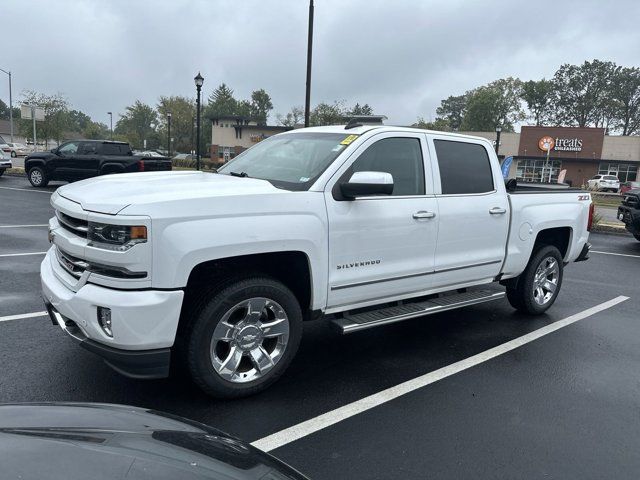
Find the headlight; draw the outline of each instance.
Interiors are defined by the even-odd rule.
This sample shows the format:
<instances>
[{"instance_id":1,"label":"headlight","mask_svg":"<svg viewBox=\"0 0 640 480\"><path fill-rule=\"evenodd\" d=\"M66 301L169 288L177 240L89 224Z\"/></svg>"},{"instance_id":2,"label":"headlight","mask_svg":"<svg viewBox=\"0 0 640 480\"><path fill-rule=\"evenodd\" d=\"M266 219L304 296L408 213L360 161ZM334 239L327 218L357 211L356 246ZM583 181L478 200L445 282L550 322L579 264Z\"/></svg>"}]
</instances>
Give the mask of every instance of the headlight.
<instances>
[{"instance_id":1,"label":"headlight","mask_svg":"<svg viewBox=\"0 0 640 480\"><path fill-rule=\"evenodd\" d=\"M110 250L121 251L125 251L139 243L143 243L147 241L147 230L145 226L110 225L106 224L89 222L88 229L88 234L89 246Z\"/></svg>"}]
</instances>

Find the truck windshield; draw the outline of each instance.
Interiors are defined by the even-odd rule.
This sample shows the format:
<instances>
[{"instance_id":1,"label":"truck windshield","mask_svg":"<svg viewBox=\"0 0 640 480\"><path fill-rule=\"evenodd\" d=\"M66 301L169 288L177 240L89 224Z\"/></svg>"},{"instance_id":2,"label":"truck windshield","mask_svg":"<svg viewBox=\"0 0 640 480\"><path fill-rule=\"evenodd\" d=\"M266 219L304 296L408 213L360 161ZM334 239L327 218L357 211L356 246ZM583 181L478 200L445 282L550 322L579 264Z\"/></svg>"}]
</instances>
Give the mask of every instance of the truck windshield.
<instances>
[{"instance_id":1,"label":"truck windshield","mask_svg":"<svg viewBox=\"0 0 640 480\"><path fill-rule=\"evenodd\" d=\"M302 132L275 136L267 138L244 152L219 169L217 173L262 179L269 181L276 187L291 190L307 190L341 152L355 139L355 135L336 133L308 132Z\"/></svg>"}]
</instances>

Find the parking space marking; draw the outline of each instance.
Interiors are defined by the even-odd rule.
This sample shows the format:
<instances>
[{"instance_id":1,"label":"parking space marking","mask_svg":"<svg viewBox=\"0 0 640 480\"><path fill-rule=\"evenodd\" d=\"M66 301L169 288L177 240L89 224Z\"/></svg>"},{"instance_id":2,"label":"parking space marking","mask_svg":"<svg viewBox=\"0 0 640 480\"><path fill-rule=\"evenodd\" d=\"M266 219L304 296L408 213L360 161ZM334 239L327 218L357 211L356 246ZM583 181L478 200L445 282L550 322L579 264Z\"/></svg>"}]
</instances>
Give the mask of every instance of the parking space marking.
<instances>
[{"instance_id":1,"label":"parking space marking","mask_svg":"<svg viewBox=\"0 0 640 480\"><path fill-rule=\"evenodd\" d=\"M465 370L504 354L567 326L610 308L629 299L625 296L619 296L610 300L558 321L522 336L457 362L356 401L262 438L252 443L253 446L268 452L307 436L354 416Z\"/></svg>"},{"instance_id":2,"label":"parking space marking","mask_svg":"<svg viewBox=\"0 0 640 480\"><path fill-rule=\"evenodd\" d=\"M41 190L31 189L20 188L8 187L0 187L0 189L14 190L31 192L36 193L42 193L51 194L54 192Z\"/></svg>"},{"instance_id":3,"label":"parking space marking","mask_svg":"<svg viewBox=\"0 0 640 480\"><path fill-rule=\"evenodd\" d=\"M591 253L593 253L609 255L619 256L636 258L640 258L640 255L625 254L619 253L610 252L598 251L592 250Z\"/></svg>"},{"instance_id":4,"label":"parking space marking","mask_svg":"<svg viewBox=\"0 0 640 480\"><path fill-rule=\"evenodd\" d=\"M34 224L30 225L0 225L0 229L7 228L21 228L40 227L48 227L48 224Z\"/></svg>"},{"instance_id":5,"label":"parking space marking","mask_svg":"<svg viewBox=\"0 0 640 480\"><path fill-rule=\"evenodd\" d=\"M45 311L40 311L42 312L35 312L23 314L12 315L1 317L0 318L0 322L10 321L31 318L40 317L48 315L49 314Z\"/></svg>"},{"instance_id":6,"label":"parking space marking","mask_svg":"<svg viewBox=\"0 0 640 480\"><path fill-rule=\"evenodd\" d=\"M4 254L0 254L0 257L14 257L21 256L40 255L44 255L48 252L44 251L46 252L36 252L20 253Z\"/></svg>"}]
</instances>

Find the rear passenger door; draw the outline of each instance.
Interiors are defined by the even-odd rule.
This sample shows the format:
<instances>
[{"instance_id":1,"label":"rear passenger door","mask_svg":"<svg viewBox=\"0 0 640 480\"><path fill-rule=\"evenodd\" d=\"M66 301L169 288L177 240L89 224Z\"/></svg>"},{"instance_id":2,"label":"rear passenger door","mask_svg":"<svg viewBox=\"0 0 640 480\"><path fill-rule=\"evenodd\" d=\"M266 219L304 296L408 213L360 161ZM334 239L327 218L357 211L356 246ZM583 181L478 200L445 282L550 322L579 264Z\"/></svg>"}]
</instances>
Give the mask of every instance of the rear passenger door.
<instances>
[{"instance_id":1,"label":"rear passenger door","mask_svg":"<svg viewBox=\"0 0 640 480\"><path fill-rule=\"evenodd\" d=\"M498 162L490 156L487 143L470 139L441 135L434 135L429 137L436 196L439 213L439 228L435 259L434 288L461 286L468 282L491 281L500 271L505 254L510 214L508 201Z\"/></svg>"}]
</instances>

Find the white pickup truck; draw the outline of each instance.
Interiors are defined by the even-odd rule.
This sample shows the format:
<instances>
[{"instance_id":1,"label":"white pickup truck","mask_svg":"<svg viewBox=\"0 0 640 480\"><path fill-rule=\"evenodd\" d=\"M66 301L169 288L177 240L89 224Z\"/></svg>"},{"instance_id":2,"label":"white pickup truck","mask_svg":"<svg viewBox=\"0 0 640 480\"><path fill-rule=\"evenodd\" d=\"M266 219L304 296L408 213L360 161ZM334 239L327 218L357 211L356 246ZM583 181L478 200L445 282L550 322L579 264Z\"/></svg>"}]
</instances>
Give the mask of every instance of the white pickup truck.
<instances>
[{"instance_id":1,"label":"white pickup truck","mask_svg":"<svg viewBox=\"0 0 640 480\"><path fill-rule=\"evenodd\" d=\"M588 232L593 212L589 192L569 189L526 189L504 181L492 144L482 138L399 127L350 125L295 130L267 138L215 172L155 172L104 176L60 187L50 199L57 215L49 221L51 247L41 265L43 295L51 320L122 374L138 378L167 377L171 364L183 365L203 391L218 397L236 397L259 392L280 377L296 354L305 320L326 318L343 334L505 297L504 290L486 285L501 283L511 305L527 314L541 314L553 304L560 290L564 265L589 258Z\"/></svg>"}]
</instances>

